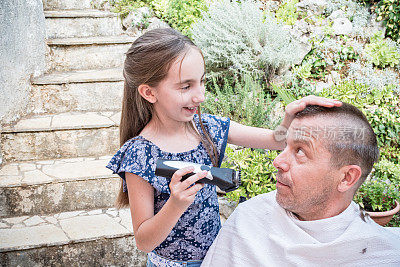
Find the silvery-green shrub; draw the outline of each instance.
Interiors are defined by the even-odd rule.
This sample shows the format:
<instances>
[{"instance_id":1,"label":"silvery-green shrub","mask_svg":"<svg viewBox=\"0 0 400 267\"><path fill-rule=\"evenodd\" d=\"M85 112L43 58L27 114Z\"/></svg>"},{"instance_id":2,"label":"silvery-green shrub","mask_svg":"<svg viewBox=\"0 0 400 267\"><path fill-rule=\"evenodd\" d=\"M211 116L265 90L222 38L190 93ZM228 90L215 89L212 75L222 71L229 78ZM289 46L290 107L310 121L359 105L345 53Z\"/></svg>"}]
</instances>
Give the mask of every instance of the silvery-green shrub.
<instances>
[{"instance_id":1,"label":"silvery-green shrub","mask_svg":"<svg viewBox=\"0 0 400 267\"><path fill-rule=\"evenodd\" d=\"M299 55L299 50L298 43L292 39L288 30L278 23L272 15L264 14L256 2L250 1L242 1L239 3L235 1L221 0L213 3L209 8L208 12L203 14L203 18L193 25L192 34L194 41L202 50L205 58L208 76L219 77L223 77L226 75L240 75L249 74L253 76L261 76L265 78L269 81L273 76L281 70L291 65Z\"/></svg>"}]
</instances>

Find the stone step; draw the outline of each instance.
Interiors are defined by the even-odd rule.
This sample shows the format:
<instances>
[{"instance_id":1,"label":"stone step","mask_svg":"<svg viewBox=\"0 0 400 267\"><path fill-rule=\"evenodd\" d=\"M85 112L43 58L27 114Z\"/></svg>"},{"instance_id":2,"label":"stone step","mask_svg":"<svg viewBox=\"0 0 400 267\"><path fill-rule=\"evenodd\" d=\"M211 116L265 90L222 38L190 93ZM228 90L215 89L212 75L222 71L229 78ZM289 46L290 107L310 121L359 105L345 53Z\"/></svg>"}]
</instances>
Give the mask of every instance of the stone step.
<instances>
[{"instance_id":1,"label":"stone step","mask_svg":"<svg viewBox=\"0 0 400 267\"><path fill-rule=\"evenodd\" d=\"M87 70L82 71L78 71L64 72L45 74L41 76L32 79L32 84L37 85L54 85L76 83L80 83L103 82L116 82L123 81L122 69L118 68L113 68L109 69Z\"/></svg>"},{"instance_id":2,"label":"stone step","mask_svg":"<svg viewBox=\"0 0 400 267\"><path fill-rule=\"evenodd\" d=\"M111 158L111 156L104 156L97 158L77 158L59 159L43 161L34 161L11 163L5 164L0 170L0 218L27 215L40 215L79 210L90 209L108 208L113 207L120 184L120 178L105 167Z\"/></svg>"},{"instance_id":3,"label":"stone step","mask_svg":"<svg viewBox=\"0 0 400 267\"><path fill-rule=\"evenodd\" d=\"M122 68L125 58L125 54L135 39L134 37L120 35L122 36L98 36L92 37L70 38L51 39L46 42L50 47L50 51L47 64L48 72L53 71L63 71L78 70L97 69L118 67Z\"/></svg>"},{"instance_id":4,"label":"stone step","mask_svg":"<svg viewBox=\"0 0 400 267\"><path fill-rule=\"evenodd\" d=\"M78 71L46 74L33 79L32 82L31 100L29 110L35 114L41 114L48 113L52 114L56 113L74 111L107 111L120 110L122 101L123 89L123 80L122 69L116 68L111 69Z\"/></svg>"},{"instance_id":5,"label":"stone step","mask_svg":"<svg viewBox=\"0 0 400 267\"><path fill-rule=\"evenodd\" d=\"M96 10L58 10L54 11L44 11L46 19L46 35L47 39L59 38L76 37L101 36L121 35L123 32L120 21L117 14L109 12Z\"/></svg>"},{"instance_id":6,"label":"stone step","mask_svg":"<svg viewBox=\"0 0 400 267\"><path fill-rule=\"evenodd\" d=\"M91 2L94 0L67 0L69 1L63 0L43 0L43 6L44 10L59 10L72 9L70 10L79 9L89 9L93 7Z\"/></svg>"},{"instance_id":7,"label":"stone step","mask_svg":"<svg viewBox=\"0 0 400 267\"><path fill-rule=\"evenodd\" d=\"M119 147L119 139L118 126L120 119L120 112L69 112L51 115L36 115L21 119L14 125L2 127L1 142L3 157L4 162L54 159L57 158L82 157L96 157L99 155L109 155L114 153Z\"/></svg>"},{"instance_id":8,"label":"stone step","mask_svg":"<svg viewBox=\"0 0 400 267\"><path fill-rule=\"evenodd\" d=\"M146 257L145 253L141 252L136 248L129 209L118 210L111 208L109 209L85 210L45 215L24 216L4 218L0 219L0 258L3 266L145 266Z\"/></svg>"}]
</instances>

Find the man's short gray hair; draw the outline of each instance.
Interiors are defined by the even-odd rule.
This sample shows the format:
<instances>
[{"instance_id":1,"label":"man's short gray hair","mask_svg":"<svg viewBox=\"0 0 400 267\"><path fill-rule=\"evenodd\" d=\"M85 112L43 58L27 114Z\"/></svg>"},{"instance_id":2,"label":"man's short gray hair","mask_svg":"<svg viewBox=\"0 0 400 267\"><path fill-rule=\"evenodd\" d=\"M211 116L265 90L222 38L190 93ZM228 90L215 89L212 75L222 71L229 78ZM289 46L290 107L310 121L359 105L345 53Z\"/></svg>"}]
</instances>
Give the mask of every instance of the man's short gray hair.
<instances>
[{"instance_id":1,"label":"man's short gray hair","mask_svg":"<svg viewBox=\"0 0 400 267\"><path fill-rule=\"evenodd\" d=\"M373 165L379 159L379 151L375 134L369 122L363 113L353 105L343 102L342 106L329 108L316 105L309 105L303 110L297 113L294 117L298 119L310 117L323 117L328 119L331 118L334 122L334 131L338 131L341 129L351 128L359 131L356 133L344 135L342 133L341 138L325 138L326 147L331 154L332 155L331 160L332 165L338 168L348 165L356 165L360 166L362 172L358 186L362 184L372 169Z\"/></svg>"}]
</instances>

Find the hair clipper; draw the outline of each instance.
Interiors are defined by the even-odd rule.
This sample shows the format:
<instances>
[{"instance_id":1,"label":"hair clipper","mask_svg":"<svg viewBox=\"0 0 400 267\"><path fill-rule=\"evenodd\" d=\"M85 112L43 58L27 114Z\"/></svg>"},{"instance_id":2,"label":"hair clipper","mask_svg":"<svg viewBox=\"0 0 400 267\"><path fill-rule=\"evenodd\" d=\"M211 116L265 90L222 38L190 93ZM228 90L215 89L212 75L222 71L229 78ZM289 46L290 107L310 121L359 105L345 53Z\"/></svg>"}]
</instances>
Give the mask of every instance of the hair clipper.
<instances>
[{"instance_id":1,"label":"hair clipper","mask_svg":"<svg viewBox=\"0 0 400 267\"><path fill-rule=\"evenodd\" d=\"M219 187L222 191L229 192L235 190L240 186L241 182L241 176L240 171L236 171L228 168L224 168L212 167L195 163L181 161L171 160L157 159L156 166L155 175L164 177L168 178L172 178L172 175L179 169L186 167L194 167L194 172L187 174L182 177L182 180L184 180L191 176L204 170L208 171L207 176L199 180L198 182L211 184Z\"/></svg>"}]
</instances>

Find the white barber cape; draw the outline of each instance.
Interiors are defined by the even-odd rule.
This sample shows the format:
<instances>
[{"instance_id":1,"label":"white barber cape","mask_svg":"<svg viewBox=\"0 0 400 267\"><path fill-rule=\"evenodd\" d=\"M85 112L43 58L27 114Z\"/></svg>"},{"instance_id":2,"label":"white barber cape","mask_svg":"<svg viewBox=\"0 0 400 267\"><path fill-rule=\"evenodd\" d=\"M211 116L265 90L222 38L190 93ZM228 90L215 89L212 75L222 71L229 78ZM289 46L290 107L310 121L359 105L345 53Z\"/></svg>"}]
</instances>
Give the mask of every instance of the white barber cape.
<instances>
[{"instance_id":1,"label":"white barber cape","mask_svg":"<svg viewBox=\"0 0 400 267\"><path fill-rule=\"evenodd\" d=\"M218 267L227 266L310 266L400 266L400 236L380 226L367 217L365 222L361 217L358 205L352 202L346 210L337 216L321 220L311 221L300 221L292 214L287 212L279 206L275 199L276 191L260 195L240 204L224 224L216 239L210 248L201 266L214 266Z\"/></svg>"}]
</instances>

